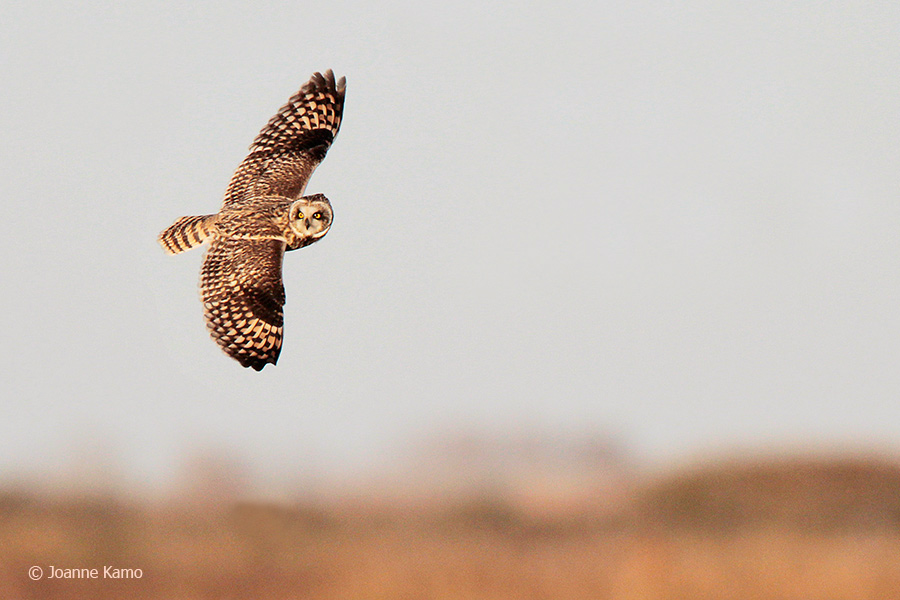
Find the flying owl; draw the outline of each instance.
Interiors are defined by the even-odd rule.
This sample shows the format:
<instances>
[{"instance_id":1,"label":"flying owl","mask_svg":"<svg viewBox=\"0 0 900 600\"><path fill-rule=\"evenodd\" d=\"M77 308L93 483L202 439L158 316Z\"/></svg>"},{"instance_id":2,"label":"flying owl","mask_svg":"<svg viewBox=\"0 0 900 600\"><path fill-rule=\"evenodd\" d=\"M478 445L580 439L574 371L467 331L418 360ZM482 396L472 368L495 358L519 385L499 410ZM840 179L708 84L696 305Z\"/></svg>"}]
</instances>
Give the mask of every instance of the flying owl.
<instances>
[{"instance_id":1,"label":"flying owl","mask_svg":"<svg viewBox=\"0 0 900 600\"><path fill-rule=\"evenodd\" d=\"M227 354L245 366L260 371L267 363L276 364L282 345L284 292L282 266L284 253L310 245L325 236L334 221L331 202L322 194L303 196L307 183L315 168L324 158L340 128L346 85L345 77L336 82L332 70L315 73L263 128L250 147L250 152L232 176L219 213L209 215L183 217L159 234L159 242L168 253L177 254L209 241L202 267L200 284L206 324L211 336Z\"/></svg>"}]
</instances>

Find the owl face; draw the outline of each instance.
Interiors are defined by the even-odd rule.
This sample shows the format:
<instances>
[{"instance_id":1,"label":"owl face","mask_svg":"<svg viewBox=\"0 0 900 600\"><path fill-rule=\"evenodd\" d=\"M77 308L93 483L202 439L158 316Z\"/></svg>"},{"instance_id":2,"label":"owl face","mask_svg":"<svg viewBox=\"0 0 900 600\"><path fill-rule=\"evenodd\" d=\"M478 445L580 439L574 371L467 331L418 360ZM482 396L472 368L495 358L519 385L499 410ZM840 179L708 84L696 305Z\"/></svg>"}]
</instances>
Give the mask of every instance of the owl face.
<instances>
[{"instance_id":1,"label":"owl face","mask_svg":"<svg viewBox=\"0 0 900 600\"><path fill-rule=\"evenodd\" d=\"M303 240L315 241L324 236L330 228L333 220L333 211L329 200L322 194L301 197L291 205L289 211L289 224L294 233Z\"/></svg>"}]
</instances>

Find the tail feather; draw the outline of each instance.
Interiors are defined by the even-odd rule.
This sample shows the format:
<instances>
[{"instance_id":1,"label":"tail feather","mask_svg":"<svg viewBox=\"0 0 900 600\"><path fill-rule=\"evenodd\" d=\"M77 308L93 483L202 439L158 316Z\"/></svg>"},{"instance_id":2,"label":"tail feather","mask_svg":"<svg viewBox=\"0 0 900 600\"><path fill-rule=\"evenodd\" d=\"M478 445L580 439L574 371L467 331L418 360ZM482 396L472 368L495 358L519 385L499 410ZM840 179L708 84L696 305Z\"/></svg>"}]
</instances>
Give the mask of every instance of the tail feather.
<instances>
[{"instance_id":1,"label":"tail feather","mask_svg":"<svg viewBox=\"0 0 900 600\"><path fill-rule=\"evenodd\" d=\"M186 251L201 244L211 235L217 215L205 215L201 216L188 216L180 218L172 225L160 233L158 241L167 253L176 254Z\"/></svg>"}]
</instances>

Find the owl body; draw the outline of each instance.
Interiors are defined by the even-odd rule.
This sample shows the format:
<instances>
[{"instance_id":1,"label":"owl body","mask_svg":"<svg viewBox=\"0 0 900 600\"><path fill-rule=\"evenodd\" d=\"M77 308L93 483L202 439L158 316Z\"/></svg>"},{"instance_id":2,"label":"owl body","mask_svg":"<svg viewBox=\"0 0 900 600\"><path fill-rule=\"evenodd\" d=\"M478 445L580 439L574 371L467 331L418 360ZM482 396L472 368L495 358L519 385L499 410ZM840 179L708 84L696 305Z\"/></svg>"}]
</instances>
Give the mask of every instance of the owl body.
<instances>
[{"instance_id":1,"label":"owl body","mask_svg":"<svg viewBox=\"0 0 900 600\"><path fill-rule=\"evenodd\" d=\"M322 194L302 196L312 172L325 155L340 127L345 87L344 77L337 82L329 69L324 75L316 73L269 122L253 142L250 153L237 169L228 186L222 208L217 214L183 217L160 234L159 242L168 253L176 254L209 242L201 271L201 292L206 323L211 336L227 354L245 366L259 371L267 364L275 364L281 351L285 295L282 280L282 260L285 252L305 247L321 239L329 230L333 221L331 202Z\"/></svg>"}]
</instances>

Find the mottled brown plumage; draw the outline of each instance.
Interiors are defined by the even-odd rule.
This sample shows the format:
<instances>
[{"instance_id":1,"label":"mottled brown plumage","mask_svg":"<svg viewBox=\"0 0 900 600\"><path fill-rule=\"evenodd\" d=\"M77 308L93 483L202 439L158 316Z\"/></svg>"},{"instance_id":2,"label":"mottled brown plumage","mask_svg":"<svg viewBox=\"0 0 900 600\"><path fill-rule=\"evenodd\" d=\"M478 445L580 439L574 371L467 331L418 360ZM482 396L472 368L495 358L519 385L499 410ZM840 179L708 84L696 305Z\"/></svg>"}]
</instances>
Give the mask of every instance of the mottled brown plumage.
<instances>
[{"instance_id":1,"label":"mottled brown plumage","mask_svg":"<svg viewBox=\"0 0 900 600\"><path fill-rule=\"evenodd\" d=\"M283 252L301 248L321 239L329 230L334 217L331 205L324 195L302 196L311 174L324 157L340 127L345 91L345 79L336 80L330 69L325 74L315 73L261 131L250 147L250 153L239 166L229 183L221 210L213 215L182 217L159 235L159 242L168 253L177 254L210 240L201 273L201 293L207 327L211 335L227 354L245 366L260 370L267 364L277 362L282 343L284 292L282 280Z\"/></svg>"}]
</instances>

